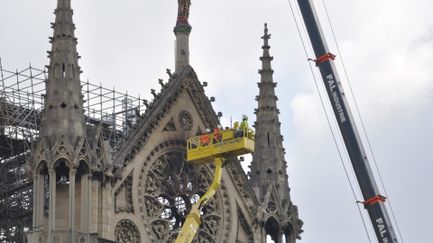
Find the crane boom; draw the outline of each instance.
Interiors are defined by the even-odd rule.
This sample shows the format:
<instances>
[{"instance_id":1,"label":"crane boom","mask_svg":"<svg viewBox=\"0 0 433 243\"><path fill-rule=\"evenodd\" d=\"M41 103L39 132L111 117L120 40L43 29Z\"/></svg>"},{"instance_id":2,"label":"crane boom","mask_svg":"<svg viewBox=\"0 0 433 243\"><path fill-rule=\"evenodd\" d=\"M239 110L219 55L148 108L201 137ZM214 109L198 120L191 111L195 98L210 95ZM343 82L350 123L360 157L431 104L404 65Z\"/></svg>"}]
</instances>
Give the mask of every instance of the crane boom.
<instances>
[{"instance_id":1,"label":"crane boom","mask_svg":"<svg viewBox=\"0 0 433 243\"><path fill-rule=\"evenodd\" d=\"M329 52L326 41L322 32L313 4L311 0L297 0L316 58L316 64L319 69L339 127L355 173L356 177L364 198L364 205L370 217L377 238L380 243L396 243L398 242L390 219L385 206L385 198L380 194L369 164L362 142L360 138L350 110L335 66L333 62L335 56Z\"/></svg>"}]
</instances>

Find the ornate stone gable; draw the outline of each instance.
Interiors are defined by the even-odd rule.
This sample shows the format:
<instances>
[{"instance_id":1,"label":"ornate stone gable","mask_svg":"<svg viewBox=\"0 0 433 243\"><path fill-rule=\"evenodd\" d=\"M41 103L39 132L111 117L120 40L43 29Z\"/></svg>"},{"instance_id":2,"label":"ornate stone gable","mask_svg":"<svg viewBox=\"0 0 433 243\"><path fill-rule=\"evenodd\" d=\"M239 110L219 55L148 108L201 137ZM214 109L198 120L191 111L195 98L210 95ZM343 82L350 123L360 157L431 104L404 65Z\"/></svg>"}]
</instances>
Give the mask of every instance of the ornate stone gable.
<instances>
[{"instance_id":1,"label":"ornate stone gable","mask_svg":"<svg viewBox=\"0 0 433 243\"><path fill-rule=\"evenodd\" d=\"M192 68L187 66L179 75L173 74L169 82L163 85L160 93L153 92L155 99L148 105L148 109L131 134L123 143L120 149L114 153L117 179L113 187L116 202L127 202L121 207L116 207L112 228L117 226L123 220L127 219L139 229L143 242L173 242L176 237L181 225L194 202L206 191L213 177L213 165L203 166L190 165L185 162L186 140L205 128L214 128L218 123L217 116L204 92L203 88ZM241 204L245 211L242 223L255 221L253 212L257 200L237 159L232 157L224 169L221 188L213 199L204 208L202 218L203 222L194 242L236 242L237 233L232 230L238 226L238 217L237 204ZM241 234L242 242L250 242L254 235L254 226L242 226L242 230L249 233ZM130 189L132 196L127 196Z\"/></svg>"},{"instance_id":2,"label":"ornate stone gable","mask_svg":"<svg viewBox=\"0 0 433 243\"><path fill-rule=\"evenodd\" d=\"M187 104L195 107L205 127L214 127L218 124L218 120L217 116L213 110L209 99L205 96L203 88L193 69L188 66L179 75L175 74L170 76L170 80L164 85L159 93L153 92L154 100L147 105L147 109L136 127L125 140L115 154L114 159L114 165L118 168L123 168L146 143L149 137L160 124L161 120L166 116L168 111L176 102L179 95L185 92L189 94L192 100L192 104ZM187 113L178 113L179 126L187 130L192 129L188 123L191 118Z\"/></svg>"},{"instance_id":3,"label":"ornate stone gable","mask_svg":"<svg viewBox=\"0 0 433 243\"><path fill-rule=\"evenodd\" d=\"M263 218L265 222L269 217L273 217L279 220L279 219L283 217L283 210L281 205L280 204L280 199L276 189L274 185L271 183L268 187L267 193L265 195L264 200L262 203L263 209L262 207Z\"/></svg>"}]
</instances>

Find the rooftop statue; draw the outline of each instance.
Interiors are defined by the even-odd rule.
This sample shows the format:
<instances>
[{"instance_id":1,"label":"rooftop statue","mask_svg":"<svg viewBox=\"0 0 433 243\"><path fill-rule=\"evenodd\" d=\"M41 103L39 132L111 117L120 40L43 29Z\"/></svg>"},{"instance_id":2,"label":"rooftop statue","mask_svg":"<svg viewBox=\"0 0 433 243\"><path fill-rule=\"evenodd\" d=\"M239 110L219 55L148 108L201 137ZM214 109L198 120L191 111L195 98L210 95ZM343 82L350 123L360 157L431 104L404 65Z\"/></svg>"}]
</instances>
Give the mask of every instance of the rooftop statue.
<instances>
[{"instance_id":1,"label":"rooftop statue","mask_svg":"<svg viewBox=\"0 0 433 243\"><path fill-rule=\"evenodd\" d=\"M189 11L191 3L191 0L178 0L178 22L183 22L188 23Z\"/></svg>"}]
</instances>

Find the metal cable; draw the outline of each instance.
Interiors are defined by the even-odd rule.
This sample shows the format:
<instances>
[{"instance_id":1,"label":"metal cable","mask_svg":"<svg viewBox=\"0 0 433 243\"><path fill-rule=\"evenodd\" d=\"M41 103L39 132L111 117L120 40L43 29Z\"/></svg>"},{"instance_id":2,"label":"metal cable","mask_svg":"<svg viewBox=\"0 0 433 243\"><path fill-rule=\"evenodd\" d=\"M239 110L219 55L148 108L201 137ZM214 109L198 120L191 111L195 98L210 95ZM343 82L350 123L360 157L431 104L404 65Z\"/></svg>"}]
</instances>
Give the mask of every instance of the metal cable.
<instances>
[{"instance_id":1,"label":"metal cable","mask_svg":"<svg viewBox=\"0 0 433 243\"><path fill-rule=\"evenodd\" d=\"M356 193L355 192L354 187L350 179L348 171L343 159L343 157L338 145L335 134L332 128L331 124L330 119L326 110L325 104L322 97L314 71L312 66L310 62L308 62L310 71L312 75L315 84L316 90L319 96L321 103L327 122L329 128L335 145L337 151L347 179L349 183L355 201L358 201L356 197ZM297 21L292 4L290 0L288 0L292 14L297 30L300 39L306 56L307 60L309 59L307 49L303 38L301 32L298 21ZM368 232L367 226L361 210L360 205L356 203L358 210L360 216L362 221L365 232L370 243L372 242L370 236Z\"/></svg>"},{"instance_id":2,"label":"metal cable","mask_svg":"<svg viewBox=\"0 0 433 243\"><path fill-rule=\"evenodd\" d=\"M367 142L368 147L371 153L373 162L376 170L378 174L380 182L384 191L385 197L387 197L392 217L394 221L399 235L402 243L403 243L403 238L391 203L391 200L389 199L385 184L375 157L375 154L372 148L369 137L366 130L361 113L359 109L355 94L352 87L344 61L343 57L340 50L339 46L333 26L330 17L327 6L325 0L322 0L327 18L337 50L339 56L342 64L343 71L345 76L355 105L355 109L359 117L362 129Z\"/></svg>"}]
</instances>

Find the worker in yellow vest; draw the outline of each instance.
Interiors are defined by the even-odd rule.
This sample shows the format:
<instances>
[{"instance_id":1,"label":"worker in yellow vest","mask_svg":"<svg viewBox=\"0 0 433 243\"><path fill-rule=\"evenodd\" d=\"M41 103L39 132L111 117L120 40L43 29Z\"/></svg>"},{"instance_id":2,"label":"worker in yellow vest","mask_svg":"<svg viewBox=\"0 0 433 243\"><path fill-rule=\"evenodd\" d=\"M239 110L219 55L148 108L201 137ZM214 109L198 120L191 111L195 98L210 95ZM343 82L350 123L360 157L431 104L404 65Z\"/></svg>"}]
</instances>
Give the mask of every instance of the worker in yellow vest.
<instances>
[{"instance_id":1,"label":"worker in yellow vest","mask_svg":"<svg viewBox=\"0 0 433 243\"><path fill-rule=\"evenodd\" d=\"M246 115L242 115L242 120L240 124L240 129L244 130L248 128L248 117Z\"/></svg>"},{"instance_id":2,"label":"worker in yellow vest","mask_svg":"<svg viewBox=\"0 0 433 243\"><path fill-rule=\"evenodd\" d=\"M243 134L247 134L248 130L248 117L246 115L242 115L242 120L240 124L240 129L242 132L242 137L243 135Z\"/></svg>"}]
</instances>

